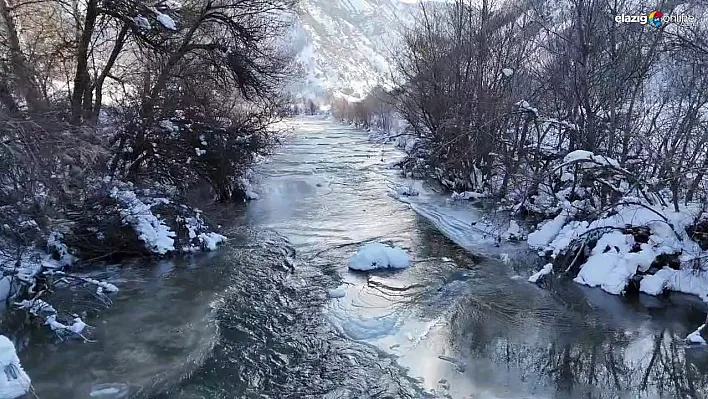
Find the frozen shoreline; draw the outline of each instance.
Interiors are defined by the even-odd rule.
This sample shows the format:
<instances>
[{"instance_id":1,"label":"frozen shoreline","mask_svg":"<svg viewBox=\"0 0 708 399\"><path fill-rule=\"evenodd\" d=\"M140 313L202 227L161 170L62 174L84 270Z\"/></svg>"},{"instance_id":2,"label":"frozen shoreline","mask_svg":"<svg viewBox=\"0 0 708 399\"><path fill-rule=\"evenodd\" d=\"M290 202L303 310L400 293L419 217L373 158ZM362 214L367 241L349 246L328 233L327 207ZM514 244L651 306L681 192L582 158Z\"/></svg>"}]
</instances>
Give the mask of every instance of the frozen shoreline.
<instances>
[{"instance_id":1,"label":"frozen shoreline","mask_svg":"<svg viewBox=\"0 0 708 399\"><path fill-rule=\"evenodd\" d=\"M639 202L618 207L616 213L590 221L573 221L573 214L563 210L556 216L538 224L528 232L517 227L525 221L500 217L472 206L470 201L481 200L485 196L477 192L451 193L448 197L425 188L425 179L400 178L400 185L391 190L391 196L409 205L415 212L429 221L446 236L457 244L471 252L509 262L526 260L529 252L537 252L540 266L552 261L577 239L596 229L603 228L617 232L603 235L572 281L579 284L599 288L609 294L624 295L631 279L641 276L639 292L649 295L656 296L671 292L693 295L708 303L708 273L702 270L689 268L687 262L704 257L706 252L688 236L686 229L700 214L700 208L692 204L682 207L678 213L666 206L648 206ZM371 131L368 139L373 142L397 147L399 161L404 157L414 139L397 132L395 141L391 143L390 136L378 131ZM651 232L646 242L637 242L632 235L619 232L627 225L649 227ZM678 256L682 266L679 270L664 266L657 269L651 265L660 254ZM565 157L565 162L593 161L598 156L577 150ZM552 269L545 269L545 273L531 272L539 282L544 275L552 274ZM606 164L614 160L601 159ZM613 251L604 251L611 247Z\"/></svg>"}]
</instances>

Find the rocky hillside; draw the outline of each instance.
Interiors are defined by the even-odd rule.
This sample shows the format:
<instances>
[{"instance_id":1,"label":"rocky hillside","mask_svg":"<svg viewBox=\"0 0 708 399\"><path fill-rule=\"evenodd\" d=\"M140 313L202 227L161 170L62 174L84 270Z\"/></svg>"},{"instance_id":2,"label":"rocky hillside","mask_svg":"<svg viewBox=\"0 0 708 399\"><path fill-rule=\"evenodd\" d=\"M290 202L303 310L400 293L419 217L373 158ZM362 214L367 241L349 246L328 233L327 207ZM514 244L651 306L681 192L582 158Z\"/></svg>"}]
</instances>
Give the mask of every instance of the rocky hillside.
<instances>
[{"instance_id":1,"label":"rocky hillside","mask_svg":"<svg viewBox=\"0 0 708 399\"><path fill-rule=\"evenodd\" d=\"M333 93L359 97L363 97L367 91L377 84L390 84L391 65L390 61L397 48L401 35L401 27L411 21L417 8L414 0L303 0L300 4L299 20L292 32L292 42L297 55L296 59L303 71L305 77L302 81L294 82L291 90L304 98L323 98L330 89Z\"/></svg>"}]
</instances>

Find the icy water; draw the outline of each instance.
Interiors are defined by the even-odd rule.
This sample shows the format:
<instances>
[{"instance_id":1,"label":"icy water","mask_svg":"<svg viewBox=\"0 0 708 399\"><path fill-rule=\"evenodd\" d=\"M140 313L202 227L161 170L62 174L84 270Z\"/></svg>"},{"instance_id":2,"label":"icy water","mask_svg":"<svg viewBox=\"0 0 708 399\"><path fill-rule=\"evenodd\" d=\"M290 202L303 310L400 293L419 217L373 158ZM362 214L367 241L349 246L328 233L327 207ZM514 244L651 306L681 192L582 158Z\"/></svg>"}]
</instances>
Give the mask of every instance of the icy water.
<instances>
[{"instance_id":1,"label":"icy water","mask_svg":"<svg viewBox=\"0 0 708 399\"><path fill-rule=\"evenodd\" d=\"M21 357L40 399L82 398L525 398L706 397L708 353L700 348L685 348L683 337L704 321L703 305L685 296L662 300L646 297L630 302L594 289L584 289L571 283L545 290L525 281L533 266L529 263L505 263L497 260L501 252L523 252L512 244L497 248L469 222L480 216L470 204L454 204L430 191L405 203L390 196L390 188L403 183L389 163L400 154L388 146L370 144L363 132L319 119L296 120L294 136L265 164L259 166L261 199L242 209L226 210L234 222L228 246L207 257L106 271L121 289L112 306L93 320L95 343L65 342L53 345L33 340L22 349ZM358 273L347 270L347 261L361 243L373 241L391 243L408 250L413 262L407 270ZM328 296L328 290L340 287L338 295Z\"/></svg>"}]
</instances>

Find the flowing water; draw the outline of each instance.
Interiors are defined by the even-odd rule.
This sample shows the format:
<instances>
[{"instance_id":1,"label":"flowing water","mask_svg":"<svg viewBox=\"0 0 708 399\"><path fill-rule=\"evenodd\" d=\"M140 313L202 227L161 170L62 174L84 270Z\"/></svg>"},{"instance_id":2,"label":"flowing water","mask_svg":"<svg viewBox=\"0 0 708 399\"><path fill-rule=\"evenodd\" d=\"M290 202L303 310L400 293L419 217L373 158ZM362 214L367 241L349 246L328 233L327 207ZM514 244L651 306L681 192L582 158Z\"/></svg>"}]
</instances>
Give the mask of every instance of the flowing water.
<instances>
[{"instance_id":1,"label":"flowing water","mask_svg":"<svg viewBox=\"0 0 708 399\"><path fill-rule=\"evenodd\" d=\"M39 341L26 342L20 355L40 398L384 398L661 397L705 397L707 385L708 354L702 348L686 348L682 338L703 321L703 304L686 297L625 299L569 283L543 289L525 281L533 266L528 262L497 261L500 251L523 253L522 246L497 246L467 222L479 217L478 210L467 204L452 203L432 192L402 202L389 195L391 187L404 182L389 165L400 154L390 147L368 143L364 132L314 118L295 121L294 134L268 162L259 166L261 199L233 211L229 245L208 256L179 261L129 267L103 272L122 288L111 307L89 322L94 325L93 342L68 341L52 345ZM359 273L348 270L347 261L361 243L374 241L394 244L409 251L413 265L406 270ZM345 296L329 297L328 290L339 287Z\"/></svg>"}]
</instances>

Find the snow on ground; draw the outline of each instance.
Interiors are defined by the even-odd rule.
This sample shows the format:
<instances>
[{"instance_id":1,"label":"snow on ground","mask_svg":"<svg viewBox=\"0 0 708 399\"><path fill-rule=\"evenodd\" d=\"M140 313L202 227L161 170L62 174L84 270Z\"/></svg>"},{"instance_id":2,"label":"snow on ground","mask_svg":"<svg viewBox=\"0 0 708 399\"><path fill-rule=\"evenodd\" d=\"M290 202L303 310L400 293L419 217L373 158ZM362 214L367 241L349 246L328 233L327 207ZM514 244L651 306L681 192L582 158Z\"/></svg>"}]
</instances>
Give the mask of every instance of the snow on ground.
<instances>
[{"instance_id":1,"label":"snow on ground","mask_svg":"<svg viewBox=\"0 0 708 399\"><path fill-rule=\"evenodd\" d=\"M353 257L349 260L349 268L354 270L367 271L377 269L393 268L398 269L405 268L410 265L410 261L408 255L404 250L379 243L367 243L361 247Z\"/></svg>"},{"instance_id":2,"label":"snow on ground","mask_svg":"<svg viewBox=\"0 0 708 399\"><path fill-rule=\"evenodd\" d=\"M619 167L619 162L611 158L600 155L597 155L592 152L584 150L576 150L567 154L564 158L564 164L579 161L584 161L593 162L600 165L607 166Z\"/></svg>"},{"instance_id":3,"label":"snow on ground","mask_svg":"<svg viewBox=\"0 0 708 399\"><path fill-rule=\"evenodd\" d=\"M62 242L63 236L60 232L52 232L47 239L47 245L49 249L54 251L58 254L59 258L59 262L61 266L67 266L71 265L78 260L76 257L71 254L67 246Z\"/></svg>"},{"instance_id":4,"label":"snow on ground","mask_svg":"<svg viewBox=\"0 0 708 399\"><path fill-rule=\"evenodd\" d=\"M216 250L218 244L225 242L227 239L227 237L213 232L207 233L201 233L198 237L203 246L207 249L211 251Z\"/></svg>"},{"instance_id":5,"label":"snow on ground","mask_svg":"<svg viewBox=\"0 0 708 399\"><path fill-rule=\"evenodd\" d=\"M545 223L535 231L528 235L527 242L532 248L543 248L548 246L559 234L568 220L568 216L566 212L562 212L553 219Z\"/></svg>"},{"instance_id":6,"label":"snow on ground","mask_svg":"<svg viewBox=\"0 0 708 399\"><path fill-rule=\"evenodd\" d=\"M146 247L153 252L162 255L175 250L174 243L176 234L160 219L153 214L150 206L141 201L132 190L120 190L115 186L111 191L111 197L115 199L122 207L121 214L125 223L132 226L136 231L140 240L143 241Z\"/></svg>"},{"instance_id":7,"label":"snow on ground","mask_svg":"<svg viewBox=\"0 0 708 399\"><path fill-rule=\"evenodd\" d=\"M466 191L461 193L453 192L451 195L451 199L454 200L468 200L485 198L486 194L470 191Z\"/></svg>"},{"instance_id":8,"label":"snow on ground","mask_svg":"<svg viewBox=\"0 0 708 399\"><path fill-rule=\"evenodd\" d=\"M593 230L608 228L599 240L574 281L593 287L600 287L607 292L618 295L623 293L629 280L639 272L646 272L658 255L666 254L681 254L681 261L686 262L700 256L702 252L698 244L689 238L685 229L691 225L700 211L698 205L689 205L676 212L670 207L650 207L645 204L630 204L615 207L616 213L590 222L584 221L571 221L571 214L565 209L559 215L543 224L528 236L528 243L530 247L546 252L550 252L553 257L569 246L572 241ZM705 274L665 269L654 275L646 276L639 287L641 291L648 294L656 295L666 290L676 291L706 297L708 293L708 278ZM636 243L633 236L620 232L628 225L649 227L651 234L647 243ZM595 154L578 151L570 154L566 159L594 159Z\"/></svg>"},{"instance_id":9,"label":"snow on ground","mask_svg":"<svg viewBox=\"0 0 708 399\"><path fill-rule=\"evenodd\" d=\"M638 272L646 272L657 256L664 254L680 254L683 265L704 255L697 243L688 237L686 231L701 211L699 204L684 206L677 212L670 206L651 206L636 198L624 198L627 204L615 207L616 213L592 221L574 220L577 204L564 204L557 216L542 223L529 234L525 235L517 222L513 221L500 230L501 223L488 220L479 210L466 206L466 201L456 201L484 197L479 193L471 192L453 193L450 198L458 204L447 203L442 195L429 193L420 182L416 182L418 196L412 197L403 192L394 193L397 199L408 204L413 210L433 223L440 231L459 245L475 253L499 258L508 263L511 257L507 254L519 253L519 248L509 247L504 240L525 239L529 247L538 251L541 256L549 255L554 258L575 240L586 235L592 230L607 228L606 237L599 242L582 268L574 282L594 287L599 287L610 293L619 294L623 293L629 280ZM656 296L665 291L674 291L699 296L708 302L708 273L691 270L676 270L665 268L652 275L643 276L639 291ZM567 154L563 160L564 164L581 164L582 168L607 167L618 168L618 161L587 151L578 150ZM633 236L619 233L628 225L649 227L651 234L647 243L635 243ZM370 132L369 141L386 143L393 134L387 135L381 132ZM397 147L403 149L411 141L410 137L399 136L405 138L404 143L396 143ZM517 105L534 113L530 105L522 101ZM574 175L561 170L567 181L574 179Z\"/></svg>"},{"instance_id":10,"label":"snow on ground","mask_svg":"<svg viewBox=\"0 0 708 399\"><path fill-rule=\"evenodd\" d=\"M0 377L0 398L5 398L12 399L17 398L26 394L30 391L31 386L31 382L30 378L22 368L13 343L5 335L0 335L0 367L5 371Z\"/></svg>"}]
</instances>

